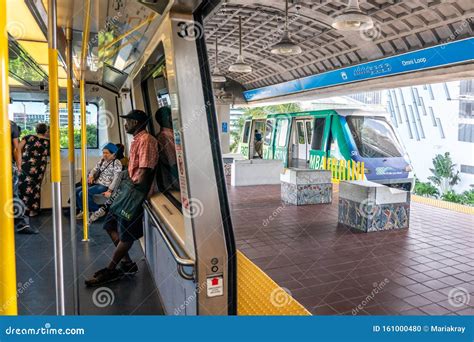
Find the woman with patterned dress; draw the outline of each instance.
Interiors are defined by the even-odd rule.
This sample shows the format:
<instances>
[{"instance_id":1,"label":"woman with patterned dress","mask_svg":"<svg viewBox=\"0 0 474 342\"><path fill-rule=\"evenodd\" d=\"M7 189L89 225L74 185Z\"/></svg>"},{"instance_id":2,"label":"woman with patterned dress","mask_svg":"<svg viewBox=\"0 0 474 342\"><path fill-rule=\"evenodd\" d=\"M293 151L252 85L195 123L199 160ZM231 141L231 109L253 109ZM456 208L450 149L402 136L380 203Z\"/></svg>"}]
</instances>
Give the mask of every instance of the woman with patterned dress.
<instances>
[{"instance_id":1,"label":"woman with patterned dress","mask_svg":"<svg viewBox=\"0 0 474 342\"><path fill-rule=\"evenodd\" d=\"M43 123L39 123L36 127L36 135L27 135L21 140L20 147L22 154L22 172L19 179L19 187L20 195L27 209L29 216L35 216L39 214L41 201L41 185L48 161L48 157L50 152L49 129L47 125Z\"/></svg>"}]
</instances>

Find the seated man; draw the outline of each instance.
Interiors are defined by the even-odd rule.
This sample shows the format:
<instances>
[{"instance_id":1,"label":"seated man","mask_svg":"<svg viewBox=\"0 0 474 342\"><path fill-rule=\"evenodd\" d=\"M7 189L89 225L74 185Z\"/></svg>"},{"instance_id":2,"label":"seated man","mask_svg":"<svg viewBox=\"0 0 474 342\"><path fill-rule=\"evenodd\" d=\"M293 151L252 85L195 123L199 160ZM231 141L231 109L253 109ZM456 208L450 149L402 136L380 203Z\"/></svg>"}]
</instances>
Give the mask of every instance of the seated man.
<instances>
[{"instance_id":1,"label":"seated man","mask_svg":"<svg viewBox=\"0 0 474 342\"><path fill-rule=\"evenodd\" d=\"M135 241L143 236L143 209L142 205L151 186L155 169L158 159L158 153L157 140L145 130L149 118L143 111L133 110L126 115L120 117L126 118L125 127L126 132L134 137L130 149L128 172L129 179L123 179L120 183L112 196L114 200L111 210L107 215L104 227L116 247L115 251L108 266L94 273L93 277L85 281L86 286L99 286L103 284L121 279L124 274L133 274L138 271L138 267L131 259L128 253ZM143 195L142 200L132 202L135 212L133 216L125 218L116 212L122 213L126 208L113 210L115 206L125 198L130 195L123 188L132 184L133 190Z\"/></svg>"},{"instance_id":2,"label":"seated man","mask_svg":"<svg viewBox=\"0 0 474 342\"><path fill-rule=\"evenodd\" d=\"M109 197L113 189L114 181L122 170L122 165L120 161L116 159L115 154L118 150L117 146L112 143L108 143L103 148L103 157L99 160L95 166L90 172L88 178L88 205L90 213L98 210L99 206L93 201L93 196L99 194L104 194L104 196ZM80 212L76 217L82 220L83 212L83 195L82 186L76 187L76 200L77 206Z\"/></svg>"}]
</instances>

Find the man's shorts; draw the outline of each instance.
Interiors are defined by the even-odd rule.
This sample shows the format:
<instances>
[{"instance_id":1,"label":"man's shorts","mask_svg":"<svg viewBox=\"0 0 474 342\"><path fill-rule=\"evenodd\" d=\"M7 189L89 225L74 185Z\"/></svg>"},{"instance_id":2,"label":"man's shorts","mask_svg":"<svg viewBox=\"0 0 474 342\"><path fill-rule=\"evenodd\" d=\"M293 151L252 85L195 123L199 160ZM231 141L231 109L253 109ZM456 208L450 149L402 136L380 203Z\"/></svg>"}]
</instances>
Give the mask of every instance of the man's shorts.
<instances>
[{"instance_id":1,"label":"man's shorts","mask_svg":"<svg viewBox=\"0 0 474 342\"><path fill-rule=\"evenodd\" d=\"M135 218L129 221L121 218L109 212L106 217L105 222L103 228L107 231L116 231L119 233L120 241L127 242L132 242L139 239L143 236L143 211Z\"/></svg>"}]
</instances>

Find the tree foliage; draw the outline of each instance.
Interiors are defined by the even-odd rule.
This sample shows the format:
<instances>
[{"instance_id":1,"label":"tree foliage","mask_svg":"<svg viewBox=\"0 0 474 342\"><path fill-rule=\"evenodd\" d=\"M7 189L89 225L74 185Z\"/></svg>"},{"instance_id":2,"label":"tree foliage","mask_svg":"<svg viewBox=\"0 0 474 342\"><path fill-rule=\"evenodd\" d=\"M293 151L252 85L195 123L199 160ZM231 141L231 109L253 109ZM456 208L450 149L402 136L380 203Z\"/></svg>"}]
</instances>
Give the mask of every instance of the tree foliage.
<instances>
[{"instance_id":1,"label":"tree foliage","mask_svg":"<svg viewBox=\"0 0 474 342\"><path fill-rule=\"evenodd\" d=\"M448 151L444 155L440 154L436 155L433 159L433 168L430 168L431 173L432 171L433 176L428 177L439 189L442 195L452 191L452 187L460 182L459 171L455 170L456 165L454 164Z\"/></svg>"},{"instance_id":2,"label":"tree foliage","mask_svg":"<svg viewBox=\"0 0 474 342\"><path fill-rule=\"evenodd\" d=\"M87 143L88 148L98 148L98 133L96 125L86 125ZM68 127L60 127L60 148L68 148ZM76 149L81 147L81 128L74 128L74 145ZM22 129L21 133L21 137L28 135L35 134L35 129Z\"/></svg>"},{"instance_id":3,"label":"tree foliage","mask_svg":"<svg viewBox=\"0 0 474 342\"><path fill-rule=\"evenodd\" d=\"M432 184L428 181L429 182L422 182L417 178L415 178L415 184L414 193L421 196L436 198L439 196L439 192L437 188Z\"/></svg>"}]
</instances>

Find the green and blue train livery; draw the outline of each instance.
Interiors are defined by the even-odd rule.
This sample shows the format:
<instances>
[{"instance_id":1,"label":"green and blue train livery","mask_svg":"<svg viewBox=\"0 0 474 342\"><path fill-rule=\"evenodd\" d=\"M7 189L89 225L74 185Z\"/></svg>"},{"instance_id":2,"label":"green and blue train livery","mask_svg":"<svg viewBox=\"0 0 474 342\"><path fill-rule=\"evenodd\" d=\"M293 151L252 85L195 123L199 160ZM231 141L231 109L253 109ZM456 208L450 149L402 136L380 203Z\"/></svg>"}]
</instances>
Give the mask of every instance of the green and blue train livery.
<instances>
[{"instance_id":1,"label":"green and blue train livery","mask_svg":"<svg viewBox=\"0 0 474 342\"><path fill-rule=\"evenodd\" d=\"M247 158L258 158L259 156L255 147L257 133L263 137L263 159L281 159L285 167L320 169L322 165L323 157L363 162L365 166L365 179L394 187L411 190L413 186L413 173L409 158L395 130L388 119L387 112L358 109L332 109L284 114L272 114L262 119L254 119L248 118L245 122L240 148L241 154Z\"/></svg>"}]
</instances>

